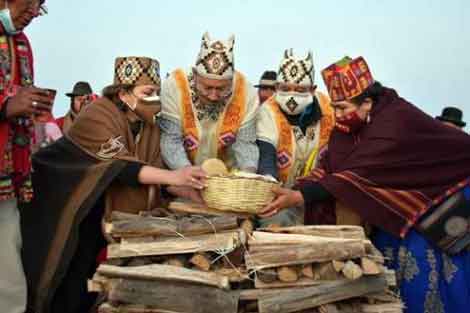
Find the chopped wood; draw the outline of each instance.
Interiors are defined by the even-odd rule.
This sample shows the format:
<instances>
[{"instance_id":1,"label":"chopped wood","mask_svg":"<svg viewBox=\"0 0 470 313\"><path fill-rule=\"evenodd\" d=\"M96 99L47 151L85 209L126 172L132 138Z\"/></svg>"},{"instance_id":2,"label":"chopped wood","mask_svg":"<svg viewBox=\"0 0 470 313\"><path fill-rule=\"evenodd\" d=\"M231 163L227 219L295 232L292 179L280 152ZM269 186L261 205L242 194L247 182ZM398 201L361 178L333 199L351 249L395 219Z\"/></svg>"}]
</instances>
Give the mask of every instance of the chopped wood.
<instances>
[{"instance_id":1,"label":"chopped wood","mask_svg":"<svg viewBox=\"0 0 470 313\"><path fill-rule=\"evenodd\" d=\"M333 268L334 268L336 272L341 272L344 267L345 263L346 262L335 260L332 261Z\"/></svg>"},{"instance_id":2,"label":"chopped wood","mask_svg":"<svg viewBox=\"0 0 470 313\"><path fill-rule=\"evenodd\" d=\"M265 269L257 271L256 272L256 278L265 283L271 283L277 281L278 275L276 269Z\"/></svg>"},{"instance_id":3,"label":"chopped wood","mask_svg":"<svg viewBox=\"0 0 470 313\"><path fill-rule=\"evenodd\" d=\"M363 274L363 272L360 266L353 262L353 261L350 260L346 262L344 268L343 266L342 272L347 279L354 280L359 279Z\"/></svg>"},{"instance_id":4,"label":"chopped wood","mask_svg":"<svg viewBox=\"0 0 470 313\"><path fill-rule=\"evenodd\" d=\"M306 265L302 265L301 272L302 276L305 277L313 279L314 277L314 273L312 264L304 264Z\"/></svg>"},{"instance_id":5,"label":"chopped wood","mask_svg":"<svg viewBox=\"0 0 470 313\"><path fill-rule=\"evenodd\" d=\"M207 255L208 254L201 253L197 253L193 255L193 257L188 261L192 264L198 269L204 271L209 271L211 267L211 261Z\"/></svg>"},{"instance_id":6,"label":"chopped wood","mask_svg":"<svg viewBox=\"0 0 470 313\"><path fill-rule=\"evenodd\" d=\"M365 233L363 228L359 226L335 225L317 225L313 226L292 226L288 227L266 228L261 228L257 231L265 231L277 233L311 235L323 237L337 238L352 239L366 239Z\"/></svg>"},{"instance_id":7,"label":"chopped wood","mask_svg":"<svg viewBox=\"0 0 470 313\"><path fill-rule=\"evenodd\" d=\"M230 251L234 249L240 244L242 239L238 230L237 231L225 232L216 234L204 235L190 236L182 238L176 237L164 237L155 239L153 242L139 243L124 243L108 245L108 259L137 256L165 255L169 253L174 254L180 254L202 252L213 251L217 250Z\"/></svg>"},{"instance_id":8,"label":"chopped wood","mask_svg":"<svg viewBox=\"0 0 470 313\"><path fill-rule=\"evenodd\" d=\"M171 257L164 261L163 264L166 265L181 267L185 267L187 262L186 257L182 255L178 256Z\"/></svg>"},{"instance_id":9,"label":"chopped wood","mask_svg":"<svg viewBox=\"0 0 470 313\"><path fill-rule=\"evenodd\" d=\"M366 257L362 257L361 260L361 266L364 274L367 275L376 275L381 273L382 272L379 266L375 262L370 259Z\"/></svg>"},{"instance_id":10,"label":"chopped wood","mask_svg":"<svg viewBox=\"0 0 470 313\"><path fill-rule=\"evenodd\" d=\"M337 238L317 236L312 235L292 234L283 234L266 232L260 231L254 231L252 237L248 241L249 246L270 245L290 245L314 243L341 243L345 245L349 243L353 243L360 242L364 245L363 240L353 239Z\"/></svg>"},{"instance_id":11,"label":"chopped wood","mask_svg":"<svg viewBox=\"0 0 470 313\"><path fill-rule=\"evenodd\" d=\"M110 221L113 221L126 220L139 219L140 217L140 215L116 211L113 211L111 212Z\"/></svg>"},{"instance_id":12,"label":"chopped wood","mask_svg":"<svg viewBox=\"0 0 470 313\"><path fill-rule=\"evenodd\" d=\"M262 296L266 296L278 294L280 292L293 291L293 292L304 289L302 288L304 287L294 287L290 288L282 288L260 289L246 289L238 291L239 295L240 301L255 301L259 300Z\"/></svg>"},{"instance_id":13,"label":"chopped wood","mask_svg":"<svg viewBox=\"0 0 470 313\"><path fill-rule=\"evenodd\" d=\"M325 304L332 303L343 300L362 296L369 293L382 291L386 289L387 285L384 277L380 275L376 276L365 276L353 281L345 280L332 282L310 287L305 287L301 289L293 290L278 291L277 294L268 294L260 296L258 303L260 313L286 313L295 312L312 308Z\"/></svg>"},{"instance_id":14,"label":"chopped wood","mask_svg":"<svg viewBox=\"0 0 470 313\"><path fill-rule=\"evenodd\" d=\"M361 304L360 307L362 313L402 313L405 307L402 303L384 303L382 304Z\"/></svg>"},{"instance_id":15,"label":"chopped wood","mask_svg":"<svg viewBox=\"0 0 470 313\"><path fill-rule=\"evenodd\" d=\"M246 270L239 268L219 268L221 269L217 269L213 272L221 276L224 276L228 278L230 282L242 282L250 279L249 275L246 271Z\"/></svg>"},{"instance_id":16,"label":"chopped wood","mask_svg":"<svg viewBox=\"0 0 470 313\"><path fill-rule=\"evenodd\" d=\"M255 228L254 226L254 222L250 219L244 219L239 227L243 229L248 236L251 236Z\"/></svg>"},{"instance_id":17,"label":"chopped wood","mask_svg":"<svg viewBox=\"0 0 470 313\"><path fill-rule=\"evenodd\" d=\"M228 278L211 272L204 272L173 266L157 264L148 265L139 267L121 267L106 265L100 265L97 270L99 274L106 277L119 278L149 280L156 280L175 281L188 282L207 285L227 289L229 288L229 283Z\"/></svg>"},{"instance_id":18,"label":"chopped wood","mask_svg":"<svg viewBox=\"0 0 470 313\"><path fill-rule=\"evenodd\" d=\"M146 307L148 306L140 305L118 305L114 306L108 303L102 303L98 309L98 313L180 313L180 312L164 310L157 309Z\"/></svg>"},{"instance_id":19,"label":"chopped wood","mask_svg":"<svg viewBox=\"0 0 470 313\"><path fill-rule=\"evenodd\" d=\"M307 244L299 245L286 245L280 246L276 249L272 249L263 251L254 251L253 246L250 246L249 253L245 253L245 260L247 268L257 270L272 267L277 267L285 265L306 264L316 262L323 262L340 259L349 259L362 257L365 253L364 246L361 240L353 240L341 241L322 238L323 239L317 241L313 240Z\"/></svg>"},{"instance_id":20,"label":"chopped wood","mask_svg":"<svg viewBox=\"0 0 470 313\"><path fill-rule=\"evenodd\" d=\"M126 265L126 266L131 267L142 266L152 264L152 260L148 257L135 257L137 258L132 258Z\"/></svg>"},{"instance_id":21,"label":"chopped wood","mask_svg":"<svg viewBox=\"0 0 470 313\"><path fill-rule=\"evenodd\" d=\"M331 280L325 281L327 280L319 280L303 277L299 278L297 281L291 282L282 282L278 280L271 282L264 282L259 279L259 277L255 278L255 288L263 289L284 288L292 287L292 288L296 287L309 286L315 286L327 283L332 282Z\"/></svg>"},{"instance_id":22,"label":"chopped wood","mask_svg":"<svg viewBox=\"0 0 470 313\"><path fill-rule=\"evenodd\" d=\"M314 264L313 268L314 274L314 279L317 280L328 281L337 280L342 278L342 275L336 271L334 267L332 262L323 262L325 263L320 263Z\"/></svg>"},{"instance_id":23,"label":"chopped wood","mask_svg":"<svg viewBox=\"0 0 470 313\"><path fill-rule=\"evenodd\" d=\"M111 222L107 228L110 234L115 237L133 237L156 236L164 235L167 236L192 235L211 233L218 232L222 230L234 229L238 228L237 218L233 216L201 217L185 217L177 219L175 218L162 218L149 216L136 218L129 220L122 220Z\"/></svg>"},{"instance_id":24,"label":"chopped wood","mask_svg":"<svg viewBox=\"0 0 470 313\"><path fill-rule=\"evenodd\" d=\"M277 269L278 279L282 282L294 282L298 280L299 278L297 273L297 269L295 267L283 266L278 268Z\"/></svg>"},{"instance_id":25,"label":"chopped wood","mask_svg":"<svg viewBox=\"0 0 470 313\"><path fill-rule=\"evenodd\" d=\"M149 306L157 309L175 312L200 313L218 313L222 312L231 313L237 313L238 309L238 293L228 291L208 286L191 284L173 281L159 281L121 280L110 290L108 297L109 301L114 302Z\"/></svg>"}]
</instances>

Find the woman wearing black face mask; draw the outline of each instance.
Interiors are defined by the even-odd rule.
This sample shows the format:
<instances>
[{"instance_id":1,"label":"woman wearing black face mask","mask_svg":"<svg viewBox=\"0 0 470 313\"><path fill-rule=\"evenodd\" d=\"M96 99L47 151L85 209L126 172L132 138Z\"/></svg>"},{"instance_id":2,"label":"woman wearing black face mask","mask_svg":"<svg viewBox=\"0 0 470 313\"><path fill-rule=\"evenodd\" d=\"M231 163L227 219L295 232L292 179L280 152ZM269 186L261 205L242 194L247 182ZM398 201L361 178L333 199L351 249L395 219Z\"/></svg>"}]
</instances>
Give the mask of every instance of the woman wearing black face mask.
<instances>
[{"instance_id":1,"label":"woman wearing black face mask","mask_svg":"<svg viewBox=\"0 0 470 313\"><path fill-rule=\"evenodd\" d=\"M346 203L367 222L377 227L373 238L375 243L390 260L390 267L396 269L402 297L409 312L467 312L470 304L470 255L468 251L470 242L470 136L446 126L430 117L402 98L393 90L382 86L374 80L364 59L345 59L325 69L322 73L336 112L336 128L331 135L327 151L320 161L321 166L311 172L310 176L299 180L294 190L276 188L277 199L265 208L261 216L269 216L286 207L305 206L307 223L318 223L334 214L334 205L323 211L318 211L318 205L337 202Z\"/></svg>"},{"instance_id":2,"label":"woman wearing black face mask","mask_svg":"<svg viewBox=\"0 0 470 313\"><path fill-rule=\"evenodd\" d=\"M179 196L198 195L197 189L203 188L205 173L201 168L190 166L173 171L164 169L160 156L159 128L155 120L160 107L157 95L160 88L159 65L156 60L142 57L126 57L116 59L114 84L104 89L103 97L85 107L63 138L38 152L33 158L34 182L38 190L32 211L25 212L24 227L24 263L30 290L30 304L33 312L88 312L94 300L93 295L87 292L87 279L91 277L96 268L97 256L106 245L101 228L103 219L108 219L114 211L135 213L164 206L160 191L167 191Z\"/></svg>"}]
</instances>

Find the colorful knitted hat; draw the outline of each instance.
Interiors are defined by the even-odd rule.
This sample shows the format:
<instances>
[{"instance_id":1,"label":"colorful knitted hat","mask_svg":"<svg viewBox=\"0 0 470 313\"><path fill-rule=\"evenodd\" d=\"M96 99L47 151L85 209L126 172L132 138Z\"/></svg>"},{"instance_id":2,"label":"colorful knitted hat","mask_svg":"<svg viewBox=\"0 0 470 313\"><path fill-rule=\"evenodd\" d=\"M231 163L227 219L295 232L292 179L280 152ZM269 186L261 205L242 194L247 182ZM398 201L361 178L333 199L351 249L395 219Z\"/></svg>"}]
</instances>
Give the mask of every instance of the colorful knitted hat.
<instances>
[{"instance_id":1,"label":"colorful knitted hat","mask_svg":"<svg viewBox=\"0 0 470 313\"><path fill-rule=\"evenodd\" d=\"M144 85L149 85L151 84L160 86L161 82L160 77L160 67L158 61L147 57L137 57L131 56L129 57L120 57L115 59L115 69L114 84Z\"/></svg>"},{"instance_id":2,"label":"colorful knitted hat","mask_svg":"<svg viewBox=\"0 0 470 313\"><path fill-rule=\"evenodd\" d=\"M234 38L233 34L227 41L217 40L212 40L207 32L202 37L201 48L195 65L195 69L198 74L206 78L215 79L229 79L233 77L234 73L234 60L233 56Z\"/></svg>"},{"instance_id":3,"label":"colorful knitted hat","mask_svg":"<svg viewBox=\"0 0 470 313\"><path fill-rule=\"evenodd\" d=\"M307 86L314 86L314 67L312 54L310 51L307 55L305 59L299 59L294 56L292 48L285 50L283 61L282 59L277 78L277 82L282 83L286 83L302 85Z\"/></svg>"},{"instance_id":4,"label":"colorful knitted hat","mask_svg":"<svg viewBox=\"0 0 470 313\"><path fill-rule=\"evenodd\" d=\"M336 102L340 101L349 100L361 94L370 86L374 83L374 80L367 64L363 57L359 57L355 59L346 56L341 60L329 66L322 71L322 75L330 97L332 101Z\"/></svg>"}]
</instances>

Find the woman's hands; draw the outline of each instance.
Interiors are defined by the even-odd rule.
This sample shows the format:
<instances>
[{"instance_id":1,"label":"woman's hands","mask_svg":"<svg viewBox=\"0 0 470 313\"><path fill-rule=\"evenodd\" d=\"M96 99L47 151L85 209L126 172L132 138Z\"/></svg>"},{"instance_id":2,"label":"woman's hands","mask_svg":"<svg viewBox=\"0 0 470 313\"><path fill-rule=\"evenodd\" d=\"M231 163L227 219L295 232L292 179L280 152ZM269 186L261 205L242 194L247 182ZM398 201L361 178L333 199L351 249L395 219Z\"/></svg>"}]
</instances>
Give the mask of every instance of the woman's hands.
<instances>
[{"instance_id":1,"label":"woman's hands","mask_svg":"<svg viewBox=\"0 0 470 313\"><path fill-rule=\"evenodd\" d=\"M257 214L261 217L266 218L272 216L276 214L281 210L287 208L302 206L304 205L304 200L302 195L300 191L279 187L274 187L272 191L275 195L275 199L268 205L262 209L260 213Z\"/></svg>"},{"instance_id":2,"label":"woman's hands","mask_svg":"<svg viewBox=\"0 0 470 313\"><path fill-rule=\"evenodd\" d=\"M173 170L170 179L169 185L185 187L189 187L197 189L203 189L205 186L205 178L207 178L207 174L201 167L197 166L187 166L174 171Z\"/></svg>"}]
</instances>

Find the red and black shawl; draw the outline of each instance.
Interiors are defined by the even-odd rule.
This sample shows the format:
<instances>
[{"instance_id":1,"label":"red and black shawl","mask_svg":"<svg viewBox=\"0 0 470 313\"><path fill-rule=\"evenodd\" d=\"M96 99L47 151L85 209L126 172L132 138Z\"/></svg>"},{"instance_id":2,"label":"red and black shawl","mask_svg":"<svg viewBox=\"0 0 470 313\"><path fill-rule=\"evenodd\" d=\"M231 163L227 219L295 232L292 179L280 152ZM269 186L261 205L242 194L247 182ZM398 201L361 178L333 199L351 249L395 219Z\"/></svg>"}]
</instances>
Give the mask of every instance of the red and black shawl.
<instances>
[{"instance_id":1,"label":"red and black shawl","mask_svg":"<svg viewBox=\"0 0 470 313\"><path fill-rule=\"evenodd\" d=\"M385 88L383 93L373 107L371 114L371 122L363 127L357 134L353 135L334 130L330 139L327 152L322 160L323 168L312 171L311 175L299 181L299 184L307 184L312 181L317 181L339 201L346 204L352 209L356 210L366 221L382 229L398 236L403 237L407 232L426 211L469 182L470 178L470 135L445 125L429 116L410 103L403 99L392 89Z\"/></svg>"}]
</instances>

